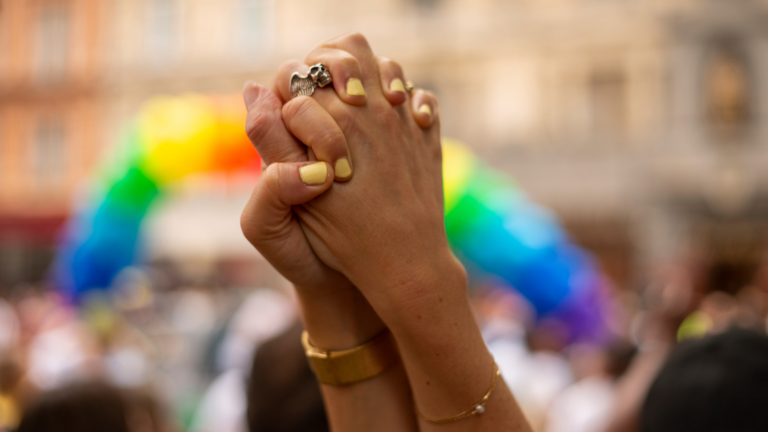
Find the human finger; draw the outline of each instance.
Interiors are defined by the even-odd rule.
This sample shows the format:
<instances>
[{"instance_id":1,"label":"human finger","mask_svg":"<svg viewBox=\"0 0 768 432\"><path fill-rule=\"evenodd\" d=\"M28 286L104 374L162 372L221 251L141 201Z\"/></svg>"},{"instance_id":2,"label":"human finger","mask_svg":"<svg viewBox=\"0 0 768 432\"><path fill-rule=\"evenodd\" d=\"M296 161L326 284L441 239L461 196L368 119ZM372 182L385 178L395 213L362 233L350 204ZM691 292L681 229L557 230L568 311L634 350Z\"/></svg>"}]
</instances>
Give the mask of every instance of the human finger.
<instances>
[{"instance_id":1,"label":"human finger","mask_svg":"<svg viewBox=\"0 0 768 432\"><path fill-rule=\"evenodd\" d=\"M311 149L318 160L330 163L334 167L335 179L341 181L348 180L352 174L352 166L350 154L346 139L338 124L328 112L315 99L305 96L299 96L284 105L282 111L283 120L289 132Z\"/></svg>"},{"instance_id":2,"label":"human finger","mask_svg":"<svg viewBox=\"0 0 768 432\"><path fill-rule=\"evenodd\" d=\"M290 91L290 85L291 77L295 71L302 75L306 75L308 71L309 67L302 62L295 60L290 60L281 64L275 77L273 84L273 89L279 96L283 104L294 98Z\"/></svg>"},{"instance_id":3,"label":"human finger","mask_svg":"<svg viewBox=\"0 0 768 432\"><path fill-rule=\"evenodd\" d=\"M327 190L333 182L332 171L329 165L323 162L301 162L297 163L273 163L264 170L241 216L241 228L246 238L267 258L285 255L284 250L291 247L299 248L306 243L306 238L292 212L292 206L303 204L310 201ZM293 264L289 263L272 263L284 271ZM295 269L288 268L288 274L295 273Z\"/></svg>"},{"instance_id":4,"label":"human finger","mask_svg":"<svg viewBox=\"0 0 768 432\"><path fill-rule=\"evenodd\" d=\"M352 105L361 106L365 104L367 97L364 85L362 79L362 71L358 60L351 54L345 51L337 49L318 47L309 54L305 60L306 65L313 65L319 63L323 64L330 72L333 80L333 85L340 98L345 102Z\"/></svg>"},{"instance_id":5,"label":"human finger","mask_svg":"<svg viewBox=\"0 0 768 432\"><path fill-rule=\"evenodd\" d=\"M352 55L360 64L362 74L361 78L364 86L369 92L368 96L370 99L373 93L379 93L378 65L372 50L366 38L361 33L348 33L324 42L320 46L324 48L330 48L345 51Z\"/></svg>"},{"instance_id":6,"label":"human finger","mask_svg":"<svg viewBox=\"0 0 768 432\"><path fill-rule=\"evenodd\" d=\"M382 92L391 105L396 106L403 104L407 100L407 95L405 85L405 81L401 66L396 62L387 58L376 56L381 83Z\"/></svg>"},{"instance_id":7,"label":"human finger","mask_svg":"<svg viewBox=\"0 0 768 432\"><path fill-rule=\"evenodd\" d=\"M413 95L411 105L414 119L419 126L424 129L430 127L438 121L438 106L436 97L432 93L419 89L413 92Z\"/></svg>"},{"instance_id":8,"label":"human finger","mask_svg":"<svg viewBox=\"0 0 768 432\"><path fill-rule=\"evenodd\" d=\"M246 119L246 132L250 140L257 150L263 161L268 165L275 162L298 162L307 160L306 148L289 133L284 124L282 116L282 103L274 93L262 85L249 81L243 86L243 95L246 107L248 111Z\"/></svg>"}]
</instances>

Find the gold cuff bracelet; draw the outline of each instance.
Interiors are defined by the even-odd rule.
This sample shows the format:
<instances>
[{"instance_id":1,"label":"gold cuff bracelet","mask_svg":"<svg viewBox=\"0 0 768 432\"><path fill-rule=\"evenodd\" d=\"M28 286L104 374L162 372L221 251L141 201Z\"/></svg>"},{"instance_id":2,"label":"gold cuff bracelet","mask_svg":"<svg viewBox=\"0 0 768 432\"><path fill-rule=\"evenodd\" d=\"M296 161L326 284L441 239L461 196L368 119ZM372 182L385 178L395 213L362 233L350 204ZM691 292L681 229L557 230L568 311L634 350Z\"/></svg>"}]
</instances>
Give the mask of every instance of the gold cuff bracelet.
<instances>
[{"instance_id":1,"label":"gold cuff bracelet","mask_svg":"<svg viewBox=\"0 0 768 432\"><path fill-rule=\"evenodd\" d=\"M349 384L368 379L378 375L398 361L399 355L393 338L389 330L385 330L371 340L359 346L347 350L335 351L327 350L315 347L310 344L308 332L304 331L302 335L302 342L311 367L320 382L327 385L338 386Z\"/></svg>"}]
</instances>

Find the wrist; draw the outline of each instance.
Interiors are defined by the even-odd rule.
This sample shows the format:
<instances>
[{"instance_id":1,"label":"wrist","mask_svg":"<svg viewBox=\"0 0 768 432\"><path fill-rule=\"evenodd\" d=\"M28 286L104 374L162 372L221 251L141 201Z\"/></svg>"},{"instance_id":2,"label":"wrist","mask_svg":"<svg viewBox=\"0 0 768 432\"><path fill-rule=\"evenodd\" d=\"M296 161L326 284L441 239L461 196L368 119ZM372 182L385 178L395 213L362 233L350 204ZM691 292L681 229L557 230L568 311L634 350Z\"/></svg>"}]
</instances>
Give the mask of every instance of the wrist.
<instances>
[{"instance_id":1,"label":"wrist","mask_svg":"<svg viewBox=\"0 0 768 432\"><path fill-rule=\"evenodd\" d=\"M422 325L418 316L427 316L443 308L470 308L467 294L467 275L463 266L450 251L446 251L430 259L426 259L396 268L388 270L387 274L371 277L359 282L362 291L366 292L371 302L390 328L394 325Z\"/></svg>"},{"instance_id":2,"label":"wrist","mask_svg":"<svg viewBox=\"0 0 768 432\"><path fill-rule=\"evenodd\" d=\"M297 288L297 296L304 325L312 344L323 349L340 350L351 348L366 342L381 332L386 327L379 317L362 294L351 285L350 289L327 291L323 294L309 294L304 290Z\"/></svg>"},{"instance_id":3,"label":"wrist","mask_svg":"<svg viewBox=\"0 0 768 432\"><path fill-rule=\"evenodd\" d=\"M377 294L376 302L371 294L371 302L396 338L401 358L409 376L415 403L421 413L427 417L436 419L449 418L463 412L488 392L489 379L494 371L494 361L486 346L476 321L468 298L466 273L462 265L451 255L435 264L414 266L405 278L401 280L394 276L379 284L381 294Z\"/></svg>"}]
</instances>

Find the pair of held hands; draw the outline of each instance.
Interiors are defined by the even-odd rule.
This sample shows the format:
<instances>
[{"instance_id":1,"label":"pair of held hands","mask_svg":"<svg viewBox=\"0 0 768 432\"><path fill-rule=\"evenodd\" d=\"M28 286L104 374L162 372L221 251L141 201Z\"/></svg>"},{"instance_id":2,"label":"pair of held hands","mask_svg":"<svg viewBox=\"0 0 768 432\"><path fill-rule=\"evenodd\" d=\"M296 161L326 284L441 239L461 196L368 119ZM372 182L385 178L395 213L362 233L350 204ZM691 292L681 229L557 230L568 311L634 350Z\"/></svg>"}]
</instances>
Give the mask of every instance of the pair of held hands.
<instances>
[{"instance_id":1,"label":"pair of held hands","mask_svg":"<svg viewBox=\"0 0 768 432\"><path fill-rule=\"evenodd\" d=\"M329 418L334 430L470 431L531 431L503 380L496 387L498 373L472 313L466 291L466 273L449 248L445 233L438 103L431 94L421 91L405 93L403 72L397 63L374 56L366 40L359 34L349 34L319 45L304 62L286 62L279 70L272 90L254 83L245 84L244 97L248 110L246 132L267 165L242 215L241 224L246 237L279 272L295 285L303 322L313 346L326 350L343 350L358 346L388 327L395 339L401 362L380 375L351 386L321 388ZM333 78L333 87L317 88L312 96L291 97L289 90L291 75L319 62L327 66ZM417 424L414 406L421 413Z\"/></svg>"},{"instance_id":2,"label":"pair of held hands","mask_svg":"<svg viewBox=\"0 0 768 432\"><path fill-rule=\"evenodd\" d=\"M420 302L434 297L433 282L449 275L463 276L463 270L449 250L444 225L439 113L435 97L419 89L408 95L403 87L404 75L398 63L374 55L362 34L348 34L324 43L309 54L304 63L291 61L281 65L272 90L249 81L242 92L248 109L246 132L267 165L240 219L245 236L284 277L294 284L304 304L322 304L355 297L359 291L384 322ZM289 84L292 72L304 73L310 64L323 63L332 73L333 85L316 90L313 96L290 97ZM339 311L345 305L335 305L328 310Z\"/></svg>"}]
</instances>

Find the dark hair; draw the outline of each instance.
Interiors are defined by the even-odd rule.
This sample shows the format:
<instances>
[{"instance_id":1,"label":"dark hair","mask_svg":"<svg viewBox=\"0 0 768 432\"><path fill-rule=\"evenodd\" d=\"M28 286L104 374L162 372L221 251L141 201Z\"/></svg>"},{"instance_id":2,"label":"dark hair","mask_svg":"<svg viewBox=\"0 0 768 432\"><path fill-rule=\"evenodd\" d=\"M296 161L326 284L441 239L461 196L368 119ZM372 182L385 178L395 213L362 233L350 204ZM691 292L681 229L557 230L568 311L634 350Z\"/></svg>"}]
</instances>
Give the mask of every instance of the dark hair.
<instances>
[{"instance_id":1,"label":"dark hair","mask_svg":"<svg viewBox=\"0 0 768 432\"><path fill-rule=\"evenodd\" d=\"M741 329L733 329L721 334L682 343L672 353L651 386L643 407L641 417L641 431L646 432L691 431L704 432L737 431L741 432L768 431L768 416L765 411L768 406L768 337L763 334Z\"/></svg>"},{"instance_id":2,"label":"dark hair","mask_svg":"<svg viewBox=\"0 0 768 432\"><path fill-rule=\"evenodd\" d=\"M90 432L129 432L125 402L120 392L116 389L106 384L98 382L73 384L43 393L25 410L18 428L16 432L52 432L67 431Z\"/></svg>"},{"instance_id":3,"label":"dark hair","mask_svg":"<svg viewBox=\"0 0 768 432\"><path fill-rule=\"evenodd\" d=\"M329 432L329 427L318 383L307 362L300 340L302 328L299 324L259 347L255 356L248 386L248 408L247 413L249 429L254 432Z\"/></svg>"}]
</instances>

